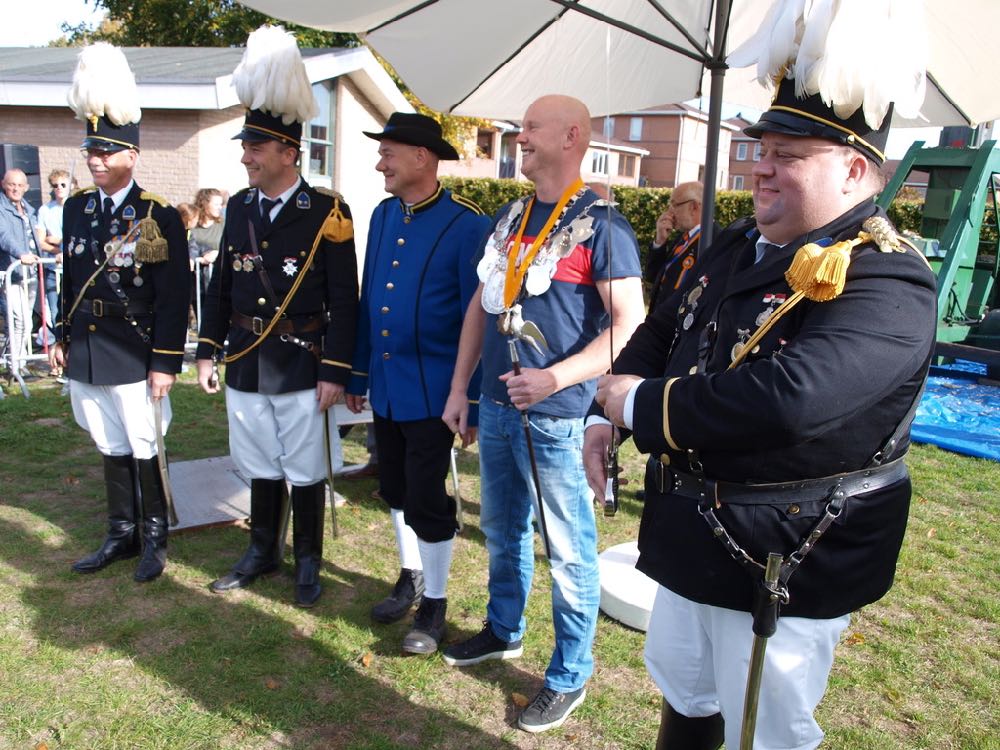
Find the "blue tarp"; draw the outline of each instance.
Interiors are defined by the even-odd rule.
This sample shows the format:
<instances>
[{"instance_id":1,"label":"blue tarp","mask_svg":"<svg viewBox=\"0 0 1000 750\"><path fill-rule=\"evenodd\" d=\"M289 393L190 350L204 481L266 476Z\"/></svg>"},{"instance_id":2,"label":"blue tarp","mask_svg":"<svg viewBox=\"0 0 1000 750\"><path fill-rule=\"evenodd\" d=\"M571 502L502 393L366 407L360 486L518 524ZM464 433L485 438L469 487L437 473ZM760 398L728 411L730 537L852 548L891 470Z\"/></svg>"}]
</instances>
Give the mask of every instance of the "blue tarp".
<instances>
[{"instance_id":1,"label":"blue tarp","mask_svg":"<svg viewBox=\"0 0 1000 750\"><path fill-rule=\"evenodd\" d=\"M960 361L952 365L932 367L927 386L917 410L911 432L913 442L929 443L957 453L1000 461L1000 387L978 384L978 379L986 375L985 364Z\"/></svg>"}]
</instances>

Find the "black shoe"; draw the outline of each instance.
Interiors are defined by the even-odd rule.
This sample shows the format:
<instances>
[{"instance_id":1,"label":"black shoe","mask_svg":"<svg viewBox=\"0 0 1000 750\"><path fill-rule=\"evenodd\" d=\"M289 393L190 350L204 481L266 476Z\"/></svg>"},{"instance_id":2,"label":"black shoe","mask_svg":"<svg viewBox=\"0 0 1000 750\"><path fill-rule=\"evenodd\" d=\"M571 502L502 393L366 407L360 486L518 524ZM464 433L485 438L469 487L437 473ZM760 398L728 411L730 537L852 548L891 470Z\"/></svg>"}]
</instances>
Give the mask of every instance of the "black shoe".
<instances>
[{"instance_id":1,"label":"black shoe","mask_svg":"<svg viewBox=\"0 0 1000 750\"><path fill-rule=\"evenodd\" d=\"M378 477L378 463L368 463L357 469L345 472L339 478L351 481Z\"/></svg>"},{"instance_id":2,"label":"black shoe","mask_svg":"<svg viewBox=\"0 0 1000 750\"><path fill-rule=\"evenodd\" d=\"M84 557L72 564L72 570L77 573L85 574L98 572L110 564L119 560L134 558L140 554L140 544L133 527L120 533L113 527L101 547L93 553Z\"/></svg>"},{"instance_id":3,"label":"black shoe","mask_svg":"<svg viewBox=\"0 0 1000 750\"><path fill-rule=\"evenodd\" d=\"M390 595L375 605L371 612L372 619L380 623L387 624L395 622L403 618L410 610L413 605L420 604L424 588L423 572L419 570L407 569L402 569Z\"/></svg>"},{"instance_id":4,"label":"black shoe","mask_svg":"<svg viewBox=\"0 0 1000 750\"><path fill-rule=\"evenodd\" d=\"M411 630L404 639L402 646L403 652L418 654L425 654L434 653L445 636L447 629L445 618L447 607L447 598L437 599L424 597L415 615L413 626Z\"/></svg>"},{"instance_id":5,"label":"black shoe","mask_svg":"<svg viewBox=\"0 0 1000 750\"><path fill-rule=\"evenodd\" d=\"M445 663L451 666L466 666L492 659L504 660L520 657L523 652L522 641L506 642L495 636L487 619L482 631L476 635L462 642L453 644L443 651L442 656Z\"/></svg>"},{"instance_id":6,"label":"black shoe","mask_svg":"<svg viewBox=\"0 0 1000 750\"><path fill-rule=\"evenodd\" d=\"M518 726L527 732L536 733L561 726L576 707L582 703L586 695L586 690L582 687L574 692L562 693L544 686L521 714L518 720Z\"/></svg>"},{"instance_id":7,"label":"black shoe","mask_svg":"<svg viewBox=\"0 0 1000 750\"><path fill-rule=\"evenodd\" d=\"M138 556L141 550L139 531L136 521L137 508L135 464L132 455L119 456L103 456L108 509L108 535L98 550L72 564L73 572L86 574L96 572L116 561Z\"/></svg>"},{"instance_id":8,"label":"black shoe","mask_svg":"<svg viewBox=\"0 0 1000 750\"><path fill-rule=\"evenodd\" d=\"M219 578L210 583L209 587L213 592L222 593L232 590L249 587L253 583L261 576L267 576L277 572L279 566L275 565L271 567L262 569L252 573L244 573L234 570Z\"/></svg>"}]
</instances>

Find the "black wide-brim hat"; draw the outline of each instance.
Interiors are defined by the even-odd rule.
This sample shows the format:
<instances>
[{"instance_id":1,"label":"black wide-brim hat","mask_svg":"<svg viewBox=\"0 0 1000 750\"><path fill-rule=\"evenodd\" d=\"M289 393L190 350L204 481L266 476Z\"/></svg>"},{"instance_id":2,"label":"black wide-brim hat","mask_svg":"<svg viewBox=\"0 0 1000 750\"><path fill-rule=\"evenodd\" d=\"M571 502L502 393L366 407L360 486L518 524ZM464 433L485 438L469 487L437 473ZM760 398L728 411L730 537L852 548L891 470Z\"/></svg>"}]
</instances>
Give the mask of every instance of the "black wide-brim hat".
<instances>
[{"instance_id":1,"label":"black wide-brim hat","mask_svg":"<svg viewBox=\"0 0 1000 750\"><path fill-rule=\"evenodd\" d=\"M440 124L432 118L423 114L394 112L390 116L384 130L380 133L362 131L365 136L377 140L388 140L409 145L427 148L443 160L459 160L459 155L455 148L443 138Z\"/></svg>"},{"instance_id":2,"label":"black wide-brim hat","mask_svg":"<svg viewBox=\"0 0 1000 750\"><path fill-rule=\"evenodd\" d=\"M107 152L116 152L126 150L139 150L139 122L116 125L104 116L94 119L87 119L86 124L86 134L81 146L85 149L95 149Z\"/></svg>"},{"instance_id":3,"label":"black wide-brim hat","mask_svg":"<svg viewBox=\"0 0 1000 750\"><path fill-rule=\"evenodd\" d=\"M247 110L242 130L231 139L253 142L261 142L269 140L274 140L297 149L301 149L301 139L303 127L302 123L296 121L286 125L280 116L276 117L262 110L256 109Z\"/></svg>"},{"instance_id":4,"label":"black wide-brim hat","mask_svg":"<svg viewBox=\"0 0 1000 750\"><path fill-rule=\"evenodd\" d=\"M878 130L871 127L865 121L863 109L859 107L849 118L838 117L832 108L826 105L818 93L801 99L795 95L795 80L783 77L769 109L760 118L758 122L745 128L743 132L758 140L765 131L798 136L820 137L853 147L880 165L885 162L885 150L892 113L891 104Z\"/></svg>"}]
</instances>

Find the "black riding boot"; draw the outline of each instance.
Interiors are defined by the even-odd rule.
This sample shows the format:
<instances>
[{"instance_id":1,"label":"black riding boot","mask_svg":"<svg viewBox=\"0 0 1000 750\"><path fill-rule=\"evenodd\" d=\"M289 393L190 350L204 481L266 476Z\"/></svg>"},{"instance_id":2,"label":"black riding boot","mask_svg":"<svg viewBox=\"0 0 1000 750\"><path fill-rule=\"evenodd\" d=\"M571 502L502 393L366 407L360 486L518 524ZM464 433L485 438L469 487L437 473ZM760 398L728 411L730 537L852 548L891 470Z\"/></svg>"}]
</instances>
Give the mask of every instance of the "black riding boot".
<instances>
[{"instance_id":1,"label":"black riding boot","mask_svg":"<svg viewBox=\"0 0 1000 750\"><path fill-rule=\"evenodd\" d=\"M443 640L447 632L446 620L447 598L435 599L424 596L416 612L412 629L405 637L402 646L403 651L410 653L423 654L434 653Z\"/></svg>"},{"instance_id":2,"label":"black riding boot","mask_svg":"<svg viewBox=\"0 0 1000 750\"><path fill-rule=\"evenodd\" d=\"M278 556L280 534L283 518L284 500L288 494L284 479L251 479L251 526L249 547L230 572L210 584L211 591L222 592L249 586L260 576L269 574L278 570L281 561Z\"/></svg>"},{"instance_id":3,"label":"black riding boot","mask_svg":"<svg viewBox=\"0 0 1000 750\"><path fill-rule=\"evenodd\" d=\"M692 718L679 713L664 700L662 704L661 722L656 746L656 750L717 750L722 746L724 739L724 722L721 714Z\"/></svg>"},{"instance_id":4,"label":"black riding boot","mask_svg":"<svg viewBox=\"0 0 1000 750\"><path fill-rule=\"evenodd\" d=\"M153 459L137 459L138 476L142 511L142 555L133 578L138 582L146 582L154 580L163 572L167 557L168 522L165 490L157 459L154 455Z\"/></svg>"},{"instance_id":5,"label":"black riding boot","mask_svg":"<svg viewBox=\"0 0 1000 750\"><path fill-rule=\"evenodd\" d=\"M295 599L297 605L303 607L311 607L315 605L322 591L319 579L322 560L325 494L325 482L319 482L312 485L301 487L293 486L291 496L293 515L293 549L295 561L296 594Z\"/></svg>"},{"instance_id":6,"label":"black riding boot","mask_svg":"<svg viewBox=\"0 0 1000 750\"><path fill-rule=\"evenodd\" d=\"M108 535L98 550L74 563L71 568L77 573L91 573L102 569L114 561L134 557L140 553L140 544L136 520L135 473L133 456L108 456L103 456L108 510Z\"/></svg>"}]
</instances>

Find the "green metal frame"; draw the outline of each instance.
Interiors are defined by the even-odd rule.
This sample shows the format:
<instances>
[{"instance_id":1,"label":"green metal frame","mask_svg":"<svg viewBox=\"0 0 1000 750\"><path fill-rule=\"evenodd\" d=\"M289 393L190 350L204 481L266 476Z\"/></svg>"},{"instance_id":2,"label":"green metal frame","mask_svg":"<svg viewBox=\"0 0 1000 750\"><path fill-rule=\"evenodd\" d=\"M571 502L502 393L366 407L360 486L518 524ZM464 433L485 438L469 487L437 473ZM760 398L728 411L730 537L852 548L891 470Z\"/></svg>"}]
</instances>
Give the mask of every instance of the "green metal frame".
<instances>
[{"instance_id":1,"label":"green metal frame","mask_svg":"<svg viewBox=\"0 0 1000 750\"><path fill-rule=\"evenodd\" d=\"M966 339L986 310L997 306L999 293L1000 255L996 240L981 254L980 236L988 198L993 197L995 208L1000 176L1000 149L995 148L996 141L987 141L977 149L923 148L923 142L915 142L907 152L892 178L877 200L880 206L887 208L913 169L929 172L928 187L922 233L938 241L937 252L926 252L933 247L933 242L925 243L925 255L937 274L938 290L938 319L937 340L943 342L962 342Z\"/></svg>"}]
</instances>

